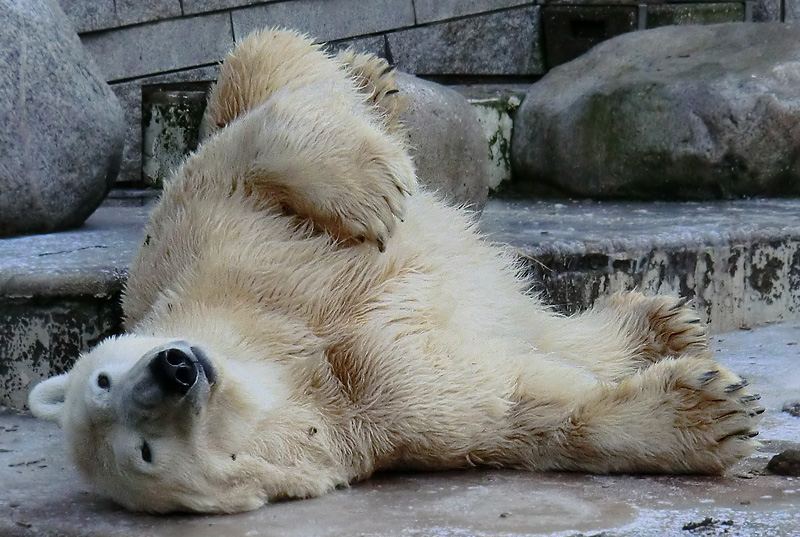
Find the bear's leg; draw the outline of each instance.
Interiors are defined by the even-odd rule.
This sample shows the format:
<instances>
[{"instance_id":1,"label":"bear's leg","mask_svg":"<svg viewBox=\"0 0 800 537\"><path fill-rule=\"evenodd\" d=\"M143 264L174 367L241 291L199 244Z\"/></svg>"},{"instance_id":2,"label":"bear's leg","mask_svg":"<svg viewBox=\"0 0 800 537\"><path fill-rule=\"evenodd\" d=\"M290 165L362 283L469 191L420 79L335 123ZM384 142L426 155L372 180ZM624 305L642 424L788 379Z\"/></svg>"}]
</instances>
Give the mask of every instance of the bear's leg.
<instances>
[{"instance_id":1,"label":"bear's leg","mask_svg":"<svg viewBox=\"0 0 800 537\"><path fill-rule=\"evenodd\" d=\"M292 90L278 90L262 104L206 141L199 152L187 160L175 185L177 189L215 189L220 197L231 197L232 192L244 192L261 206L279 209L311 224L315 230L324 231L339 241L364 240L375 242L383 250L397 223L404 215L407 196L416 190L416 176L412 161L399 138L384 131L353 89L351 95L338 91L336 86L323 82Z\"/></svg>"},{"instance_id":2,"label":"bear's leg","mask_svg":"<svg viewBox=\"0 0 800 537\"><path fill-rule=\"evenodd\" d=\"M406 197L416 190L416 174L404 140L389 104L393 100L394 78L390 75L378 84L381 62L362 55L352 56L352 72L309 40L290 32L267 31L250 35L224 62L219 80L211 93L204 123L207 139L197 154L186 162L179 181L179 189L213 187L225 197L237 190L257 199L260 206L278 209L308 222L316 230L325 231L339 241L373 241L383 250L397 223L404 216ZM352 74L360 71L379 93L371 104Z\"/></svg>"},{"instance_id":3,"label":"bear's leg","mask_svg":"<svg viewBox=\"0 0 800 537\"><path fill-rule=\"evenodd\" d=\"M312 84L339 79L345 84L339 89L346 92L352 89L353 84L342 76L340 64L333 60L311 39L291 30L263 30L253 32L237 44L236 48L223 60L218 78L209 92L206 108L200 130L200 141L205 140L236 119L255 109L281 88L292 90Z\"/></svg>"},{"instance_id":4,"label":"bear's leg","mask_svg":"<svg viewBox=\"0 0 800 537\"><path fill-rule=\"evenodd\" d=\"M225 59L220 69L219 77L210 90L206 109L201 126L201 141L206 139L237 118L255 109L281 88L295 89L312 84L339 79L344 85L338 91L347 91L354 87L376 111L383 126L389 132L401 130L398 116L406 109L409 99L398 92L395 70L383 59L371 54L359 53L351 49L341 51L333 58L309 38L290 30L264 30L251 33ZM342 78L342 69L347 76Z\"/></svg>"},{"instance_id":5,"label":"bear's leg","mask_svg":"<svg viewBox=\"0 0 800 537\"><path fill-rule=\"evenodd\" d=\"M720 474L740 459L750 454L758 444L753 439L759 416L764 410L757 403L759 397L749 392L745 381L710 359L684 356L662 360L624 379L618 384L599 385L580 399L572 409L543 413L543 403L533 398L521 401L514 413L517 428L513 436L518 438L522 429L530 442L529 460L523 465L536 469L550 469L607 473L624 472L683 473ZM548 415L549 423L543 423L543 415Z\"/></svg>"},{"instance_id":6,"label":"bear's leg","mask_svg":"<svg viewBox=\"0 0 800 537\"><path fill-rule=\"evenodd\" d=\"M562 356L564 360L575 363L592 371L601 382L615 382L666 358L674 358L687 354L698 357L711 358L705 329L698 316L683 300L666 296L649 297L637 292L616 294L589 310L573 317L553 320L549 332L559 334L559 338L549 345L545 350Z\"/></svg>"}]
</instances>

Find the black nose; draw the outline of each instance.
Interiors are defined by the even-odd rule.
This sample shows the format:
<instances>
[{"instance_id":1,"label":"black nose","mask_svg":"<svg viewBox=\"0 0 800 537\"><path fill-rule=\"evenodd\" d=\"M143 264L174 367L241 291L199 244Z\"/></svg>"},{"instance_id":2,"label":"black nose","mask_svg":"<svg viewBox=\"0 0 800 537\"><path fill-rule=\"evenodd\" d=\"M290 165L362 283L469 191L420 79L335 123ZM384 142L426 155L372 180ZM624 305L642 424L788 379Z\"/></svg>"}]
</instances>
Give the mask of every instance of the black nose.
<instances>
[{"instance_id":1,"label":"black nose","mask_svg":"<svg viewBox=\"0 0 800 537\"><path fill-rule=\"evenodd\" d=\"M185 395L197 381L199 366L197 358L187 351L177 348L171 348L160 351L151 361L148 367L156 381L165 393L181 395Z\"/></svg>"}]
</instances>

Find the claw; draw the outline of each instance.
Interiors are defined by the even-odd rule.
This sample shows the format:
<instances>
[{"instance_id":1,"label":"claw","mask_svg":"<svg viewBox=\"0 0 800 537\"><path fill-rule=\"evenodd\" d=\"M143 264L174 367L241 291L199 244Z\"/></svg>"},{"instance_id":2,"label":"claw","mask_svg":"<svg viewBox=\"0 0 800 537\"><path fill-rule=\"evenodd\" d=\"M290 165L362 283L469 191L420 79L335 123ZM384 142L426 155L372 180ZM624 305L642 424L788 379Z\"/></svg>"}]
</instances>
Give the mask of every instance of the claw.
<instances>
[{"instance_id":1,"label":"claw","mask_svg":"<svg viewBox=\"0 0 800 537\"><path fill-rule=\"evenodd\" d=\"M401 203L397 203L388 196L384 196L383 198L393 215L402 221L405 214L405 208Z\"/></svg>"},{"instance_id":2,"label":"claw","mask_svg":"<svg viewBox=\"0 0 800 537\"><path fill-rule=\"evenodd\" d=\"M724 393L729 394L727 393L732 393L741 389L747 386L748 384L747 380L743 379L739 382L734 384L729 385L724 389Z\"/></svg>"},{"instance_id":3,"label":"claw","mask_svg":"<svg viewBox=\"0 0 800 537\"><path fill-rule=\"evenodd\" d=\"M724 441L733 437L748 438L752 438L760 434L756 431L751 431L748 429L742 429L732 433L719 438L716 440L718 443Z\"/></svg>"},{"instance_id":4,"label":"claw","mask_svg":"<svg viewBox=\"0 0 800 537\"><path fill-rule=\"evenodd\" d=\"M670 311L675 311L680 309L688 303L690 299L686 297L680 299L677 303L670 308Z\"/></svg>"},{"instance_id":5,"label":"claw","mask_svg":"<svg viewBox=\"0 0 800 537\"><path fill-rule=\"evenodd\" d=\"M379 237L378 239L377 237L377 244L379 252L384 253L386 249L386 245L384 239Z\"/></svg>"},{"instance_id":6,"label":"claw","mask_svg":"<svg viewBox=\"0 0 800 537\"><path fill-rule=\"evenodd\" d=\"M740 398L740 402L744 403L748 403L760 400L761 396L758 394L755 394L746 396Z\"/></svg>"},{"instance_id":7,"label":"claw","mask_svg":"<svg viewBox=\"0 0 800 537\"><path fill-rule=\"evenodd\" d=\"M751 417L762 414L765 412L765 408L763 407L758 407L755 409L749 414Z\"/></svg>"},{"instance_id":8,"label":"claw","mask_svg":"<svg viewBox=\"0 0 800 537\"><path fill-rule=\"evenodd\" d=\"M716 379L720 372L719 370L712 370L701 375L700 379L701 385L705 385Z\"/></svg>"}]
</instances>

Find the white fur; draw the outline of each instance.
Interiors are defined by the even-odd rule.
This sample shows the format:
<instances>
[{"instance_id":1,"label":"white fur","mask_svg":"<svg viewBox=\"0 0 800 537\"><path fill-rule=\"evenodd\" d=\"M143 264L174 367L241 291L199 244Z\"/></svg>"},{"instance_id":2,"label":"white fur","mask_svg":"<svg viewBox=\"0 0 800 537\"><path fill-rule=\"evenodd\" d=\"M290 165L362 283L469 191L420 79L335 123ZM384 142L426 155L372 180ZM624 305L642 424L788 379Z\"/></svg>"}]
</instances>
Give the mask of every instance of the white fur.
<instances>
[{"instance_id":1,"label":"white fur","mask_svg":"<svg viewBox=\"0 0 800 537\"><path fill-rule=\"evenodd\" d=\"M382 61L351 54L332 59L292 32L270 31L252 35L227 59L209 104L205 130L210 137L166 186L128 281L124 302L127 335L107 341L79 360L67 378L58 376L31 392L31 408L42 417L61 418L73 458L90 483L128 508L160 512L179 510L232 512L256 508L271 499L314 496L389 468L447 469L478 464L536 470L720 473L754 448L750 433L760 411L734 374L713 361L695 314L675 299L628 294L612 298L606 305L569 319L555 314L528 293L511 254L484 241L475 231L472 216L415 187L416 180L395 115L397 109ZM199 410L190 416L161 407L134 421L135 400L97 391L92 385L101 369L123 384L158 347L179 340L201 345L220 376Z\"/></svg>"}]
</instances>

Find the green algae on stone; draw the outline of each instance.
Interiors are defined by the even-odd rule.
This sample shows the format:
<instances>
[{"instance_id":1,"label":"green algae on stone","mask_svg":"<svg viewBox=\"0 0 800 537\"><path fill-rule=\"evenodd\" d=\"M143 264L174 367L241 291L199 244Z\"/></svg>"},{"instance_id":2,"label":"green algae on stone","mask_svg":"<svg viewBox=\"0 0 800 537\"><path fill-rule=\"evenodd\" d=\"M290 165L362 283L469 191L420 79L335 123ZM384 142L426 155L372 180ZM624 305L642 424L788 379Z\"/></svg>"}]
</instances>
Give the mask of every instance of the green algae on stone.
<instances>
[{"instance_id":1,"label":"green algae on stone","mask_svg":"<svg viewBox=\"0 0 800 537\"><path fill-rule=\"evenodd\" d=\"M204 91L196 90L152 90L143 93L143 124L142 173L144 182L150 186L160 187L169 176L183 161L187 155L197 147L200 123L204 112L206 95Z\"/></svg>"},{"instance_id":2,"label":"green algae on stone","mask_svg":"<svg viewBox=\"0 0 800 537\"><path fill-rule=\"evenodd\" d=\"M647 28L653 28L670 25L693 24L712 24L730 22L743 22L745 18L745 6L743 2L736 3L703 3L654 5L648 7L647 22Z\"/></svg>"}]
</instances>

